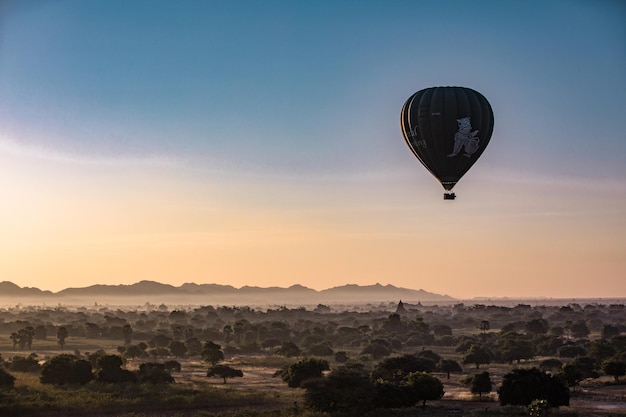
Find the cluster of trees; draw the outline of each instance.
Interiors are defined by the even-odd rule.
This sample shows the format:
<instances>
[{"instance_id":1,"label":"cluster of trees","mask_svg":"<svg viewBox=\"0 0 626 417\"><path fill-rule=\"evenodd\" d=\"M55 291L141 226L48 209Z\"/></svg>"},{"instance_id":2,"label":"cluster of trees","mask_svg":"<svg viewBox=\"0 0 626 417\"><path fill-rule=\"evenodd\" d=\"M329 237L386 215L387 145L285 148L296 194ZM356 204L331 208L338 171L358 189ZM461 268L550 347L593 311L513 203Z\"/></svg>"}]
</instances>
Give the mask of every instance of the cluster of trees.
<instances>
[{"instance_id":1,"label":"cluster of trees","mask_svg":"<svg viewBox=\"0 0 626 417\"><path fill-rule=\"evenodd\" d=\"M374 370L368 374L362 365L354 363L340 366L324 376L323 372L330 370L328 361L317 358L304 358L278 371L274 376L280 376L289 387L305 389L305 400L310 408L324 412L350 412L360 414L372 408L391 408L408 407L420 403L425 407L426 401L440 399L444 393L443 385L439 379L422 370L422 366L416 358L406 355L399 358L389 358L378 364Z\"/></svg>"},{"instance_id":2,"label":"cluster of trees","mask_svg":"<svg viewBox=\"0 0 626 417\"><path fill-rule=\"evenodd\" d=\"M38 325L37 327L29 326L22 328L15 332L12 332L9 337L13 344L13 349L15 349L18 345L20 350L31 349L33 344L33 339L42 340L46 340L48 332L46 326ZM65 340L68 336L67 328L63 326L59 326L56 330L56 334L59 346L60 345L62 349L65 345Z\"/></svg>"},{"instance_id":3,"label":"cluster of trees","mask_svg":"<svg viewBox=\"0 0 626 417\"><path fill-rule=\"evenodd\" d=\"M370 373L366 372L362 364L355 363L338 367L327 373L330 369L328 361L317 358L304 358L278 371L274 376L280 376L289 387L305 389L305 401L309 407L319 411L333 413L338 412L359 415L372 408L395 408L412 407L419 403L425 408L427 401L442 399L444 392L444 386L440 379L433 375L427 369L432 366L415 355L404 355L385 359L377 364ZM519 368L507 373L497 391L501 405L530 405L533 401L543 400L553 408L569 404L569 391L562 378L547 373L536 368ZM492 391L493 384L488 372L483 372L467 376L461 380L482 400L482 395Z\"/></svg>"},{"instance_id":4,"label":"cluster of trees","mask_svg":"<svg viewBox=\"0 0 626 417\"><path fill-rule=\"evenodd\" d=\"M119 355L107 354L101 350L85 358L72 354L62 354L54 356L40 365L36 354L32 354L27 358L14 357L11 361L4 362L0 356L0 379L11 381L15 378L7 371L39 373L41 383L59 385L85 385L93 381L104 383L124 383L128 382L141 383L169 383L174 382L171 372L182 369L180 363L173 361L162 363L156 363L148 362L140 364L139 369L133 373L123 368L124 360Z\"/></svg>"},{"instance_id":5,"label":"cluster of trees","mask_svg":"<svg viewBox=\"0 0 626 417\"><path fill-rule=\"evenodd\" d=\"M16 356L11 360L5 362L0 355L0 368L7 381L15 379L4 369L20 372L29 372L40 373L40 381L45 384L64 385L84 385L92 381L104 383L124 383L128 382L139 383L173 383L174 379L171 374L175 371L181 372L181 365L178 361L170 360L163 363L153 362L140 363L138 371L132 372L123 368L125 360L121 355L108 354L103 350L99 350L83 358L80 354L61 354L53 357L40 365L35 353L26 358ZM205 343L200 353L202 360L211 365L206 376L223 378L225 384L228 378L243 377L242 371L218 363L225 358L220 345L210 341Z\"/></svg>"}]
</instances>

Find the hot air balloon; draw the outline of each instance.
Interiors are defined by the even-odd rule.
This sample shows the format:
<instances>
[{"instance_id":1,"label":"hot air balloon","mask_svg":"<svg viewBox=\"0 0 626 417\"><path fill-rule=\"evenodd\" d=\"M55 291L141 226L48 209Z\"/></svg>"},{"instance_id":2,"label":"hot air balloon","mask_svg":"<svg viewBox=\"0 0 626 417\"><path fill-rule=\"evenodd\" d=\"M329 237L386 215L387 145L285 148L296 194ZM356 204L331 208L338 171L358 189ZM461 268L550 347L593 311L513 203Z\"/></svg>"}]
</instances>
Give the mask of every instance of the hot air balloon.
<instances>
[{"instance_id":1,"label":"hot air balloon","mask_svg":"<svg viewBox=\"0 0 626 417\"><path fill-rule=\"evenodd\" d=\"M453 200L456 196L451 190L482 154L489 142L493 131L494 118L491 106L484 96L478 92L464 87L432 87L415 92L403 105L400 122L403 135L409 147L417 158L444 187L444 199Z\"/></svg>"}]
</instances>

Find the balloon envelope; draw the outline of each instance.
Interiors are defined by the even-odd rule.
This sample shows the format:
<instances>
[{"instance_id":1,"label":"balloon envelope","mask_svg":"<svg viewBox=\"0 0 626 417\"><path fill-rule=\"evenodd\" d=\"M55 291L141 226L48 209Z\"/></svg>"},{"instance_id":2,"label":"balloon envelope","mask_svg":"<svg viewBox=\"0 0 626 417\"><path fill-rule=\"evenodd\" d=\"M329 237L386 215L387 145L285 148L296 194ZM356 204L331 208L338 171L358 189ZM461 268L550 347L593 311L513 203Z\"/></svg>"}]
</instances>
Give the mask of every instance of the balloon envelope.
<instances>
[{"instance_id":1,"label":"balloon envelope","mask_svg":"<svg viewBox=\"0 0 626 417\"><path fill-rule=\"evenodd\" d=\"M401 112L401 129L407 144L418 159L440 182L446 190L450 191L482 154L489 142L493 131L494 118L491 106L483 95L471 89L463 87L433 87L418 91L405 102Z\"/></svg>"}]
</instances>

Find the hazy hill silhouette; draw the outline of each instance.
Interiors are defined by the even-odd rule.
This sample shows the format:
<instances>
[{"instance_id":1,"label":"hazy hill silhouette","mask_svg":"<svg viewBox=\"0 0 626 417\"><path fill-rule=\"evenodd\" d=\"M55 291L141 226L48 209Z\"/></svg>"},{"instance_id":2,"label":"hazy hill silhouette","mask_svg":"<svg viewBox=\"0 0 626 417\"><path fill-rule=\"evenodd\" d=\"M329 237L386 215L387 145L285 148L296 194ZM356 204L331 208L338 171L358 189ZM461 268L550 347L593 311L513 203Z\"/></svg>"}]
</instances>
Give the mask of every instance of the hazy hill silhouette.
<instances>
[{"instance_id":1,"label":"hazy hill silhouette","mask_svg":"<svg viewBox=\"0 0 626 417\"><path fill-rule=\"evenodd\" d=\"M152 281L142 281L129 285L95 285L79 288L68 288L57 292L45 291L36 288L20 287L10 282L0 282L0 302L5 303L29 303L33 304L57 302L77 304L91 304L95 302L122 305L151 303L202 304L235 305L314 305L320 303L367 303L403 300L409 302L454 302L454 298L425 291L378 284L366 286L350 284L319 291L300 285L294 285L287 288L279 287L268 287L246 286L239 288L228 285L186 283L178 287Z\"/></svg>"},{"instance_id":2,"label":"hazy hill silhouette","mask_svg":"<svg viewBox=\"0 0 626 417\"><path fill-rule=\"evenodd\" d=\"M13 283L8 281L0 282L0 297L24 297L41 296L46 297L54 294L50 291L43 291L37 288L25 287L20 287Z\"/></svg>"}]
</instances>

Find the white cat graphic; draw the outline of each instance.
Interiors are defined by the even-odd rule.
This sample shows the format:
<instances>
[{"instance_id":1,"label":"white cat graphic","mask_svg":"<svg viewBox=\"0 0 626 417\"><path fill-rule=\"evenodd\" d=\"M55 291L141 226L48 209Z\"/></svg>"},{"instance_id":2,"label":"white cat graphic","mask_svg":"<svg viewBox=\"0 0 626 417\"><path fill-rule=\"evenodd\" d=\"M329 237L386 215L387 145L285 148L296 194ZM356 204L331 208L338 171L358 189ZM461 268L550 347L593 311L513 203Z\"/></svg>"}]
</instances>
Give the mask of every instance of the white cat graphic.
<instances>
[{"instance_id":1,"label":"white cat graphic","mask_svg":"<svg viewBox=\"0 0 626 417\"><path fill-rule=\"evenodd\" d=\"M470 117L464 117L466 118L457 119L458 126L458 130L455 134L454 139L454 148L452 153L447 155L447 157L453 157L459 154L459 153L463 148L465 157L469 157L479 149L479 137L477 137L478 131L479 130L471 131L472 127L471 124Z\"/></svg>"}]
</instances>

